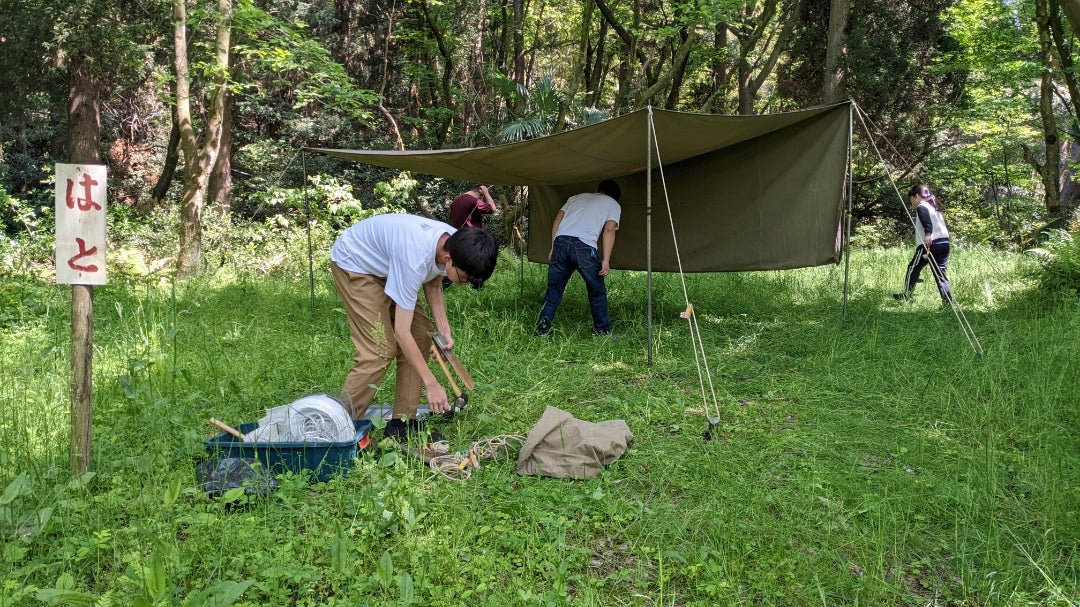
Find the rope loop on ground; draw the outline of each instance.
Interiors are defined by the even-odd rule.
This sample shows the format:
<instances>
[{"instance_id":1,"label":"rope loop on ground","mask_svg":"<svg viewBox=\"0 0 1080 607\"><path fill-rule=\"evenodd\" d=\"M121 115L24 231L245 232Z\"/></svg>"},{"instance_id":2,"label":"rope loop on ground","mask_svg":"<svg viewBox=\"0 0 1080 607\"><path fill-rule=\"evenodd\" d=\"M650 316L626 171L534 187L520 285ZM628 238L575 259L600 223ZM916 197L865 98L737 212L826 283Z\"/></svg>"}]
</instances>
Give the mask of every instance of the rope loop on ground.
<instances>
[{"instance_id":1,"label":"rope loop on ground","mask_svg":"<svg viewBox=\"0 0 1080 607\"><path fill-rule=\"evenodd\" d=\"M524 443L525 437L518 435L501 435L497 436L481 438L474 442L466 450L449 453L449 443L445 440L432 443L431 449L441 454L430 459L429 466L436 474L451 480L463 480L471 477L472 471L480 467L480 460L496 460L502 457L511 458L513 450L512 443L516 443L518 449Z\"/></svg>"}]
</instances>

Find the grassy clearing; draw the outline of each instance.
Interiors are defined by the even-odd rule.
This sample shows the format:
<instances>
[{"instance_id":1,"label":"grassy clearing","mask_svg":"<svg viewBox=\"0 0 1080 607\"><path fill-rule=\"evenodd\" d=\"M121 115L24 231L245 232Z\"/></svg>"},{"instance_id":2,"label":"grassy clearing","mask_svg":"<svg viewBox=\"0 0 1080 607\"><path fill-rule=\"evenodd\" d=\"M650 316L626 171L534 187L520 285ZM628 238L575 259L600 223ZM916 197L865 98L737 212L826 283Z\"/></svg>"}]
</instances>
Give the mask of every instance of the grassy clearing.
<instances>
[{"instance_id":1,"label":"grassy clearing","mask_svg":"<svg viewBox=\"0 0 1080 607\"><path fill-rule=\"evenodd\" d=\"M478 382L467 412L441 428L456 450L486 435L526 434L549 404L591 421L624 419L635 434L629 451L594 481L568 481L516 476L512 461L488 462L467 481L439 479L418 463L377 444L346 476L318 485L287 475L267 498L208 499L195 485L193 466L203 456L210 415L234 423L258 419L265 409L314 392L338 392L352 351L324 259L318 260L313 314L304 258L297 257L267 275L221 271L188 283L114 282L95 291L94 474L73 481L67 474L69 290L23 277L0 284L0 479L1 605L60 604L402 605L1075 605L1080 591L1080 454L1077 415L1080 308L1075 299L1047 306L1023 280L1026 258L966 247L953 255L954 290L986 354L976 358L951 311L941 309L932 285L922 284L913 303L893 302L908 250L866 250L853 253L846 311L842 299L844 266L777 272L686 276L686 287L699 319L721 414L716 441L702 441L707 422L678 276L656 275L653 364L647 364L645 275L618 271L608 282L618 339L593 338L581 280L572 280L551 340L530 337L544 287L545 267L508 258L484 291L453 288L447 296L459 354Z\"/></svg>"}]
</instances>

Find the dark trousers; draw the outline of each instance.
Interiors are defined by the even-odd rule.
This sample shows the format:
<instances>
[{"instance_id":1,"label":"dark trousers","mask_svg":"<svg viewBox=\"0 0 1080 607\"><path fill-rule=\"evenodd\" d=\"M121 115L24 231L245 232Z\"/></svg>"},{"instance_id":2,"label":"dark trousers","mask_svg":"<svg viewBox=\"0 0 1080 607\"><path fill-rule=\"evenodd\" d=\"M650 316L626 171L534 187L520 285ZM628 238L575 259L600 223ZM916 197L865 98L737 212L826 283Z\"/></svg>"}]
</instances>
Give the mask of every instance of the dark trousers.
<instances>
[{"instance_id":1,"label":"dark trousers","mask_svg":"<svg viewBox=\"0 0 1080 607\"><path fill-rule=\"evenodd\" d=\"M547 334L551 329L556 312L562 300L566 285L576 270L585 281L593 320L593 333L604 334L611 332L606 289L603 276L598 275L602 265L595 248L574 237L560 236L555 239L548 270L547 289L543 306L536 330L537 334Z\"/></svg>"},{"instance_id":2,"label":"dark trousers","mask_svg":"<svg viewBox=\"0 0 1080 607\"><path fill-rule=\"evenodd\" d=\"M950 304L952 300L951 286L947 276L947 269L950 252L950 244L948 240L931 242L930 251L934 264L931 269L943 303ZM905 294L910 296L914 289L923 268L932 262L926 254L926 249L924 245L918 245L912 258L908 265L905 278Z\"/></svg>"}]
</instances>

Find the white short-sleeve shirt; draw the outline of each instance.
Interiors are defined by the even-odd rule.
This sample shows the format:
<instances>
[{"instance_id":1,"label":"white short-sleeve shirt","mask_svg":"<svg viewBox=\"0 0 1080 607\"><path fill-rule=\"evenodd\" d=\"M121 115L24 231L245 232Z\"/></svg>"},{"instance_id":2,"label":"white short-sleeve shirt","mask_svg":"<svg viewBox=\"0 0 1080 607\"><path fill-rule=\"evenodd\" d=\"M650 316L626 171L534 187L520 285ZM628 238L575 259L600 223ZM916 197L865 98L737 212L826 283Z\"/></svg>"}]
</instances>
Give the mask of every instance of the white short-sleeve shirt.
<instances>
[{"instance_id":1,"label":"white short-sleeve shirt","mask_svg":"<svg viewBox=\"0 0 1080 607\"><path fill-rule=\"evenodd\" d=\"M337 238L330 252L331 260L344 270L386 279L385 293L402 309L413 310L423 284L445 273L445 267L435 263L438 240L445 234L451 235L457 232L449 224L419 216L403 214L384 214L365 219L348 228Z\"/></svg>"},{"instance_id":2,"label":"white short-sleeve shirt","mask_svg":"<svg viewBox=\"0 0 1080 607\"><path fill-rule=\"evenodd\" d=\"M608 220L614 221L618 230L621 214L621 207L618 202L606 194L595 192L575 195L570 197L560 210L565 214L554 237L563 236L569 236L576 237L590 246L596 247L603 227Z\"/></svg>"}]
</instances>

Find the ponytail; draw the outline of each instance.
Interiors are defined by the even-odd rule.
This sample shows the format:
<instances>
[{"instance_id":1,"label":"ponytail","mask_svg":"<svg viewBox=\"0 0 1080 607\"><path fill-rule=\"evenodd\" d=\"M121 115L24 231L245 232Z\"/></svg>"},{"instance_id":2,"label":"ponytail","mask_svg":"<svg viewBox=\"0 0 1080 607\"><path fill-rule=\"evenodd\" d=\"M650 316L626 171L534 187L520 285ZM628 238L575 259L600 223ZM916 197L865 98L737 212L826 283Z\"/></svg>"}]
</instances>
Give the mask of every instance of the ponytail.
<instances>
[{"instance_id":1,"label":"ponytail","mask_svg":"<svg viewBox=\"0 0 1080 607\"><path fill-rule=\"evenodd\" d=\"M924 184L919 184L912 187L908 192L909 197L918 195L928 201L934 209L940 211L940 206L935 196L928 186Z\"/></svg>"}]
</instances>

